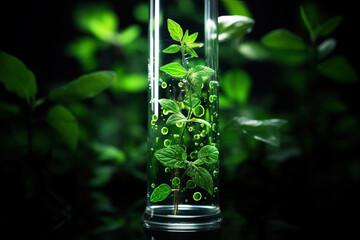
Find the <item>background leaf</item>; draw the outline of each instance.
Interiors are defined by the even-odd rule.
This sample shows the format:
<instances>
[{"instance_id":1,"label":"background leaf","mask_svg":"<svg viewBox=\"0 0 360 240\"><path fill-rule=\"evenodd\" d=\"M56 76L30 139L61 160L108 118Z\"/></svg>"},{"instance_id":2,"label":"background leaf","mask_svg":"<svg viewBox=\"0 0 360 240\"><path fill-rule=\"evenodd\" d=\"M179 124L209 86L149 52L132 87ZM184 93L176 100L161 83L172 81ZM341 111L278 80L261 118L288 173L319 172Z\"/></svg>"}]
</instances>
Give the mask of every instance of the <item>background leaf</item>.
<instances>
[{"instance_id":1,"label":"background leaf","mask_svg":"<svg viewBox=\"0 0 360 240\"><path fill-rule=\"evenodd\" d=\"M121 32L117 34L117 39L120 45L122 46L126 46L133 43L140 35L141 33L141 28L137 25L134 24L129 26L125 29L121 31Z\"/></svg>"},{"instance_id":2,"label":"background leaf","mask_svg":"<svg viewBox=\"0 0 360 240\"><path fill-rule=\"evenodd\" d=\"M118 26L118 20L117 16L113 10L113 9L103 4L88 4L82 6L77 9L75 17L76 23L79 28L84 31L92 34L99 39L107 42L111 42L116 33Z\"/></svg>"},{"instance_id":3,"label":"background leaf","mask_svg":"<svg viewBox=\"0 0 360 240\"><path fill-rule=\"evenodd\" d=\"M98 71L90 74L86 74L78 78L66 85L62 87L56 89L50 92L48 97L52 100L57 101L69 101L82 100L93 97L97 95L104 90L110 86L116 78L116 74L112 71Z\"/></svg>"},{"instance_id":4,"label":"background leaf","mask_svg":"<svg viewBox=\"0 0 360 240\"><path fill-rule=\"evenodd\" d=\"M329 35L335 30L336 30L341 23L343 18L341 17L343 16L335 16L326 21L322 24L316 28L316 32L318 36L324 37Z\"/></svg>"},{"instance_id":5,"label":"background leaf","mask_svg":"<svg viewBox=\"0 0 360 240\"><path fill-rule=\"evenodd\" d=\"M242 36L250 32L251 32L252 28L253 27L255 22L254 20L250 18L245 16L232 15L230 16L220 16L218 19L218 38L220 42Z\"/></svg>"},{"instance_id":6,"label":"background leaf","mask_svg":"<svg viewBox=\"0 0 360 240\"><path fill-rule=\"evenodd\" d=\"M222 88L225 94L232 100L240 104L245 104L247 103L251 88L252 84L252 80L250 75L244 70L240 69L234 69L236 70L231 70L226 72L222 77Z\"/></svg>"},{"instance_id":7,"label":"background leaf","mask_svg":"<svg viewBox=\"0 0 360 240\"><path fill-rule=\"evenodd\" d=\"M245 1L237 0L221 0L222 3L225 7L229 14L234 15L240 15L252 18L252 15Z\"/></svg>"},{"instance_id":8,"label":"background leaf","mask_svg":"<svg viewBox=\"0 0 360 240\"><path fill-rule=\"evenodd\" d=\"M325 58L326 57L330 54L335 50L337 44L336 39L332 38L330 38L325 40L320 44L319 44L317 48L318 54L318 58L321 59Z\"/></svg>"},{"instance_id":9,"label":"background leaf","mask_svg":"<svg viewBox=\"0 0 360 240\"><path fill-rule=\"evenodd\" d=\"M247 59L257 61L263 61L269 59L271 54L269 50L261 44L259 42L253 41L246 41L248 42L241 43L238 48L238 51Z\"/></svg>"},{"instance_id":10,"label":"background leaf","mask_svg":"<svg viewBox=\"0 0 360 240\"><path fill-rule=\"evenodd\" d=\"M358 75L354 68L353 68L344 56L336 56L331 58L330 58L318 65L318 71L324 76L333 80L344 83L350 83L358 81Z\"/></svg>"},{"instance_id":11,"label":"background leaf","mask_svg":"<svg viewBox=\"0 0 360 240\"><path fill-rule=\"evenodd\" d=\"M0 53L0 80L4 85L7 91L17 94L20 98L24 99L29 100L34 98L37 92L37 87L36 80L34 75L25 65L22 61L15 57L2 51Z\"/></svg>"},{"instance_id":12,"label":"background leaf","mask_svg":"<svg viewBox=\"0 0 360 240\"><path fill-rule=\"evenodd\" d=\"M242 131L243 133L251 135L254 138L258 140L269 144L275 146L280 146L280 128L287 123L287 121L280 119L255 120L244 117L235 117L232 127Z\"/></svg>"},{"instance_id":13,"label":"background leaf","mask_svg":"<svg viewBox=\"0 0 360 240\"><path fill-rule=\"evenodd\" d=\"M276 29L263 36L261 40L264 45L272 49L285 50L301 51L307 49L307 47L301 38L293 33L286 29Z\"/></svg>"},{"instance_id":14,"label":"background leaf","mask_svg":"<svg viewBox=\"0 0 360 240\"><path fill-rule=\"evenodd\" d=\"M75 117L73 115L68 109L63 106L58 104L58 105L53 106L48 112L46 118L46 120L53 128L58 134L64 143L73 150L77 149L78 137L79 131L78 124Z\"/></svg>"},{"instance_id":15,"label":"background leaf","mask_svg":"<svg viewBox=\"0 0 360 240\"><path fill-rule=\"evenodd\" d=\"M300 9L301 17L303 21L311 36L314 36L315 33L314 28L311 22L310 21L310 20L304 7L302 6L300 6Z\"/></svg>"}]
</instances>

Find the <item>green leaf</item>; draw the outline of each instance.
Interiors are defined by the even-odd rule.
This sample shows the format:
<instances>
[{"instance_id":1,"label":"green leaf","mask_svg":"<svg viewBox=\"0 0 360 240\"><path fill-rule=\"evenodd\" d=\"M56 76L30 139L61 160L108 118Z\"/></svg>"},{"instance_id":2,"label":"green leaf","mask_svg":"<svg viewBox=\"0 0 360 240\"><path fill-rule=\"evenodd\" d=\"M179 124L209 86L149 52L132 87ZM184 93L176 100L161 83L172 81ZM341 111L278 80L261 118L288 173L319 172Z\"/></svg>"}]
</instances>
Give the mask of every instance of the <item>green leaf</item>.
<instances>
[{"instance_id":1,"label":"green leaf","mask_svg":"<svg viewBox=\"0 0 360 240\"><path fill-rule=\"evenodd\" d=\"M302 51L307 49L306 45L301 38L296 35L285 29L276 29L278 30L274 30L262 37L261 42L266 46L273 49L284 50Z\"/></svg>"},{"instance_id":2,"label":"green leaf","mask_svg":"<svg viewBox=\"0 0 360 240\"><path fill-rule=\"evenodd\" d=\"M236 69L228 71L223 75L222 82L222 88L224 92L231 100L235 101L240 104L246 104L249 96L252 84L252 80L250 75L244 70L240 69Z\"/></svg>"},{"instance_id":3,"label":"green leaf","mask_svg":"<svg viewBox=\"0 0 360 240\"><path fill-rule=\"evenodd\" d=\"M300 11L301 17L303 21L311 36L315 36L315 33L314 28L311 23L307 15L305 8L302 6L300 6Z\"/></svg>"},{"instance_id":4,"label":"green leaf","mask_svg":"<svg viewBox=\"0 0 360 240\"><path fill-rule=\"evenodd\" d=\"M205 145L205 146L201 148L198 154L198 159L201 160L207 164L213 164L217 162L219 157L219 152L217 148L213 146L209 145Z\"/></svg>"},{"instance_id":5,"label":"green leaf","mask_svg":"<svg viewBox=\"0 0 360 240\"><path fill-rule=\"evenodd\" d=\"M184 153L186 153L184 149L178 145L173 145L168 147L157 150L154 154L157 160L161 162L164 166L172 168L174 168L178 167L182 165L181 163L186 161L183 158Z\"/></svg>"},{"instance_id":6,"label":"green leaf","mask_svg":"<svg viewBox=\"0 0 360 240\"><path fill-rule=\"evenodd\" d=\"M75 40L66 47L66 54L77 59L84 71L85 72L93 71L97 68L98 62L97 64L97 59L95 55L97 51L98 50L102 47L102 43L98 41L98 40L91 36L85 36Z\"/></svg>"},{"instance_id":7,"label":"green leaf","mask_svg":"<svg viewBox=\"0 0 360 240\"><path fill-rule=\"evenodd\" d=\"M174 113L176 114L173 114L167 119L166 124L169 125L173 125L177 123L184 122L188 121L187 120L187 119L183 114L179 113Z\"/></svg>"},{"instance_id":8,"label":"green leaf","mask_svg":"<svg viewBox=\"0 0 360 240\"><path fill-rule=\"evenodd\" d=\"M201 101L198 97L197 94L192 94L191 96L191 100L190 102L190 98L189 96L185 98L183 102L186 107L189 108L191 107L193 109L201 103Z\"/></svg>"},{"instance_id":9,"label":"green leaf","mask_svg":"<svg viewBox=\"0 0 360 240\"><path fill-rule=\"evenodd\" d=\"M174 21L170 19L167 20L168 26L168 30L170 34L171 37L176 41L177 41L181 42L183 35L183 31L180 25Z\"/></svg>"},{"instance_id":10,"label":"green leaf","mask_svg":"<svg viewBox=\"0 0 360 240\"><path fill-rule=\"evenodd\" d=\"M189 35L188 30L186 30L182 40L183 43L187 43L189 41L188 37L189 39Z\"/></svg>"},{"instance_id":11,"label":"green leaf","mask_svg":"<svg viewBox=\"0 0 360 240\"><path fill-rule=\"evenodd\" d=\"M73 115L68 109L63 106L58 104L58 105L53 106L48 112L46 118L46 120L53 128L59 135L63 142L69 147L74 150L77 148L78 139L79 131L78 124L75 117Z\"/></svg>"},{"instance_id":12,"label":"green leaf","mask_svg":"<svg viewBox=\"0 0 360 240\"><path fill-rule=\"evenodd\" d=\"M195 184L203 189L207 191L211 194L213 193L213 180L211 175L206 169L202 167L198 167L194 166L195 167L191 167L188 171L188 174L192 179Z\"/></svg>"},{"instance_id":13,"label":"green leaf","mask_svg":"<svg viewBox=\"0 0 360 240\"><path fill-rule=\"evenodd\" d=\"M352 83L358 81L358 75L356 71L350 64L344 56L335 56L331 58L330 58L318 65L318 69L319 73L326 77L338 82L345 83Z\"/></svg>"},{"instance_id":14,"label":"green leaf","mask_svg":"<svg viewBox=\"0 0 360 240\"><path fill-rule=\"evenodd\" d=\"M116 78L112 85L111 85L110 89L116 92L126 92L135 93L144 91L149 88L148 87L147 77L143 74L137 73L128 73L124 65L116 64L118 65L113 66L113 70L114 70L116 74Z\"/></svg>"},{"instance_id":15,"label":"green leaf","mask_svg":"<svg viewBox=\"0 0 360 240\"><path fill-rule=\"evenodd\" d=\"M318 27L323 18L323 11L319 9L319 8L318 4L313 1L309 1L305 3L300 7L300 13L302 20L304 23L313 41L314 40L315 40L317 36L316 28Z\"/></svg>"},{"instance_id":16,"label":"green leaf","mask_svg":"<svg viewBox=\"0 0 360 240\"><path fill-rule=\"evenodd\" d=\"M332 38L328 38L330 39L327 39L320 44L319 44L317 48L318 56L319 59L323 59L332 53L336 47L337 41L336 43L336 39Z\"/></svg>"},{"instance_id":17,"label":"green leaf","mask_svg":"<svg viewBox=\"0 0 360 240\"><path fill-rule=\"evenodd\" d=\"M0 101L0 117L10 115L16 115L20 114L21 110L21 108L19 106L12 103L11 103Z\"/></svg>"},{"instance_id":18,"label":"green leaf","mask_svg":"<svg viewBox=\"0 0 360 240\"><path fill-rule=\"evenodd\" d=\"M200 48L204 46L204 44L202 43L188 43L185 45L191 48Z\"/></svg>"},{"instance_id":19,"label":"green leaf","mask_svg":"<svg viewBox=\"0 0 360 240\"><path fill-rule=\"evenodd\" d=\"M206 163L202 160L198 159L197 160L192 163L199 166L200 165L202 165Z\"/></svg>"},{"instance_id":20,"label":"green leaf","mask_svg":"<svg viewBox=\"0 0 360 240\"><path fill-rule=\"evenodd\" d=\"M193 73L193 75L192 73L190 77L189 75L189 83L190 85L199 96L201 96L202 87L203 83L202 76L196 73Z\"/></svg>"},{"instance_id":21,"label":"green leaf","mask_svg":"<svg viewBox=\"0 0 360 240\"><path fill-rule=\"evenodd\" d=\"M98 154L97 160L98 159L101 161L113 161L118 163L122 163L126 161L126 156L124 152L120 149L115 146L107 144L95 143L92 146L94 151Z\"/></svg>"},{"instance_id":22,"label":"green leaf","mask_svg":"<svg viewBox=\"0 0 360 240\"><path fill-rule=\"evenodd\" d=\"M76 12L75 18L77 26L83 31L88 32L92 34L99 39L107 42L111 42L116 33L118 26L118 19L116 13L109 6L101 4L86 4L88 5L83 5L78 8Z\"/></svg>"},{"instance_id":23,"label":"green leaf","mask_svg":"<svg viewBox=\"0 0 360 240\"><path fill-rule=\"evenodd\" d=\"M202 119L198 118L194 118L190 119L191 122L195 122L207 125L210 129L211 128L211 124L208 122Z\"/></svg>"},{"instance_id":24,"label":"green leaf","mask_svg":"<svg viewBox=\"0 0 360 240\"><path fill-rule=\"evenodd\" d=\"M198 57L197 53L191 48L187 46L185 48L186 53L192 56L197 57Z\"/></svg>"},{"instance_id":25,"label":"green leaf","mask_svg":"<svg viewBox=\"0 0 360 240\"><path fill-rule=\"evenodd\" d=\"M17 94L17 96L28 101L34 98L37 92L37 87L36 80L34 75L25 65L22 61L15 57L5 52L1 51L0 54L0 80L4 85L7 91Z\"/></svg>"},{"instance_id":26,"label":"green leaf","mask_svg":"<svg viewBox=\"0 0 360 240\"><path fill-rule=\"evenodd\" d=\"M280 128L288 122L286 120L278 119L255 120L244 117L235 117L232 126L246 134L248 134L254 138L258 140L269 144L275 146L280 146Z\"/></svg>"},{"instance_id":27,"label":"green leaf","mask_svg":"<svg viewBox=\"0 0 360 240\"><path fill-rule=\"evenodd\" d=\"M184 77L187 73L186 69L181 65L178 63L173 62L175 63L170 63L161 67L160 66L160 70L168 74L173 77L180 77L178 78Z\"/></svg>"},{"instance_id":28,"label":"green leaf","mask_svg":"<svg viewBox=\"0 0 360 240\"><path fill-rule=\"evenodd\" d=\"M198 32L194 32L196 33L191 34L187 39L186 43L189 45L190 43L194 43L198 36Z\"/></svg>"},{"instance_id":29,"label":"green leaf","mask_svg":"<svg viewBox=\"0 0 360 240\"><path fill-rule=\"evenodd\" d=\"M119 33L117 35L117 39L121 46L126 46L132 44L141 34L141 28L137 25L134 24L129 26L125 29Z\"/></svg>"},{"instance_id":30,"label":"green leaf","mask_svg":"<svg viewBox=\"0 0 360 240\"><path fill-rule=\"evenodd\" d=\"M220 16L218 19L218 28L219 30L218 35L219 33L218 38L220 42L238 37L243 36L250 32L251 32L252 28L253 27L255 22L254 20L250 18L245 16L232 15L230 16Z\"/></svg>"},{"instance_id":31,"label":"green leaf","mask_svg":"<svg viewBox=\"0 0 360 240\"><path fill-rule=\"evenodd\" d=\"M202 78L202 82L206 82L209 78L211 76L216 73L215 72L212 68L206 66L200 65L199 65L194 68L194 74L196 74L196 75L201 77Z\"/></svg>"},{"instance_id":32,"label":"green leaf","mask_svg":"<svg viewBox=\"0 0 360 240\"><path fill-rule=\"evenodd\" d=\"M176 113L181 113L180 110L179 104L176 102L172 100L168 99L159 99L159 103L162 107L165 110L169 112Z\"/></svg>"},{"instance_id":33,"label":"green leaf","mask_svg":"<svg viewBox=\"0 0 360 240\"><path fill-rule=\"evenodd\" d=\"M66 85L56 89L50 92L48 98L55 101L72 101L81 100L93 97L97 95L104 90L110 86L114 81L116 77L115 73L111 71L99 71L92 73L83 75Z\"/></svg>"},{"instance_id":34,"label":"green leaf","mask_svg":"<svg viewBox=\"0 0 360 240\"><path fill-rule=\"evenodd\" d=\"M341 16L336 16L331 18L316 28L315 32L316 32L318 36L323 37L325 37L329 35L335 30L336 30L341 23L343 19L343 17Z\"/></svg>"},{"instance_id":35,"label":"green leaf","mask_svg":"<svg viewBox=\"0 0 360 240\"><path fill-rule=\"evenodd\" d=\"M253 41L249 41L247 42L241 43L238 48L239 52L246 58L250 60L258 61L262 61L267 60L270 58L270 52L268 49L258 42Z\"/></svg>"},{"instance_id":36,"label":"green leaf","mask_svg":"<svg viewBox=\"0 0 360 240\"><path fill-rule=\"evenodd\" d=\"M246 1L232 0L223 0L221 1L226 9L229 13L231 15L241 15L243 16L250 17L252 16L251 13L246 4Z\"/></svg>"},{"instance_id":37,"label":"green leaf","mask_svg":"<svg viewBox=\"0 0 360 240\"><path fill-rule=\"evenodd\" d=\"M138 3L133 9L133 15L136 19L137 20L143 23L147 23L149 18L149 5L147 3L143 2L144 3Z\"/></svg>"},{"instance_id":38,"label":"green leaf","mask_svg":"<svg viewBox=\"0 0 360 240\"><path fill-rule=\"evenodd\" d=\"M165 184L161 184L161 185L156 188L155 188L150 197L150 201L153 202L159 202L165 200L172 191L171 187L169 185Z\"/></svg>"},{"instance_id":39,"label":"green leaf","mask_svg":"<svg viewBox=\"0 0 360 240\"><path fill-rule=\"evenodd\" d=\"M179 52L181 48L181 46L176 44L174 44L168 47L161 52L166 53L167 53L171 54Z\"/></svg>"}]
</instances>

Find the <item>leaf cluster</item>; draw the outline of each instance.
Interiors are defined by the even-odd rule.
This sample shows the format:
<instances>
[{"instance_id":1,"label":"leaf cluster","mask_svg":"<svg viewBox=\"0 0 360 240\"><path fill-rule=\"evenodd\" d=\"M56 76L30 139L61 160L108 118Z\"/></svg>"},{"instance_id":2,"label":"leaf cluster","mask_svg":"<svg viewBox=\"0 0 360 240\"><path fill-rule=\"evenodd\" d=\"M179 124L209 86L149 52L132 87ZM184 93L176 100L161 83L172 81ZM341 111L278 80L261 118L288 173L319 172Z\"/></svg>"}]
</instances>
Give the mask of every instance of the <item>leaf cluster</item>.
<instances>
[{"instance_id":1,"label":"leaf cluster","mask_svg":"<svg viewBox=\"0 0 360 240\"><path fill-rule=\"evenodd\" d=\"M72 149L76 149L78 141L79 129L78 124L74 115L62 104L71 101L78 101L94 97L109 87L115 79L115 73L111 71L101 71L85 74L65 85L50 91L45 97L38 99L36 98L37 86L35 75L26 66L21 60L5 52L0 52L0 80L4 85L7 91L11 92L17 95L18 97L27 101L31 113L38 107L48 101L52 102L51 106L48 111L44 120L57 132L64 143Z\"/></svg>"},{"instance_id":2,"label":"leaf cluster","mask_svg":"<svg viewBox=\"0 0 360 240\"><path fill-rule=\"evenodd\" d=\"M159 162L163 165L172 169L179 168L185 168L185 171L189 177L196 185L205 190L211 194L213 193L213 180L211 175L207 169L201 165L210 165L214 164L218 161L219 153L218 149L215 147L210 145L206 145L199 150L196 161L187 161L187 154L184 148L179 145L173 145L168 147L157 150L154 155ZM150 201L155 202L161 201L165 200L172 191L177 191L172 189L166 184L162 184L153 190Z\"/></svg>"}]
</instances>

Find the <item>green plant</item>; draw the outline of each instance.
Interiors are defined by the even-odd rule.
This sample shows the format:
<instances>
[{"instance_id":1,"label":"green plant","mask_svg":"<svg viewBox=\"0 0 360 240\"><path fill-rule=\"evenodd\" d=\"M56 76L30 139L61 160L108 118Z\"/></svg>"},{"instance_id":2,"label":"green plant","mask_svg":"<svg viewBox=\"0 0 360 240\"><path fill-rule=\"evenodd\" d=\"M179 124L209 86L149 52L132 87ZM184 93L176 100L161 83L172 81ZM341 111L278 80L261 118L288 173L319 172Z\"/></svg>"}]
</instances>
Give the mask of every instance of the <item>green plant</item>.
<instances>
[{"instance_id":1,"label":"green plant","mask_svg":"<svg viewBox=\"0 0 360 240\"><path fill-rule=\"evenodd\" d=\"M163 50L163 53L172 54L180 52L182 64L175 62L170 63L160 67L160 70L174 78L180 78L180 86L184 87L185 91L185 96L182 101L178 102L170 99L160 99L159 102L163 110L170 114L166 122L167 127L176 124L182 128L177 144L165 147L158 150L154 153L155 157L163 165L174 171L174 177L172 180L173 189L168 184L164 183L154 189L150 197L150 201L157 202L165 200L171 192L174 192L174 214L177 214L180 195L185 176L189 177L188 184L195 184L209 193L213 194L213 180L212 176L207 169L218 161L219 152L214 143L202 147L197 154L196 160L190 160L190 156L187 152L187 146L184 145L184 134L187 128L187 123L194 123L206 125L207 131L211 130L212 126L209 122L201 118L204 114L205 110L201 103L203 85L215 72L213 69L203 65L198 65L193 68L189 68L185 58L185 53L197 58L198 56L194 49L204 46L203 44L194 42L199 34L197 32L190 35L188 30L184 32L180 25L171 19L167 20L168 30L172 39L178 42L178 44L174 44ZM182 175L179 174L182 169Z\"/></svg>"},{"instance_id":2,"label":"green plant","mask_svg":"<svg viewBox=\"0 0 360 240\"><path fill-rule=\"evenodd\" d=\"M28 152L32 153L33 131L34 120L39 120L47 122L58 134L64 143L73 150L77 149L79 130L78 124L74 115L62 103L82 100L94 97L107 88L112 84L115 78L115 73L108 71L99 71L84 75L65 85L50 91L44 98L36 98L37 90L37 85L35 75L26 66L21 60L5 52L0 52L0 79L7 91L16 94L19 98L27 100L27 109L23 111L26 120L27 130ZM51 102L47 110L46 116L37 115L36 109L48 102ZM16 113L20 113L20 110Z\"/></svg>"}]
</instances>

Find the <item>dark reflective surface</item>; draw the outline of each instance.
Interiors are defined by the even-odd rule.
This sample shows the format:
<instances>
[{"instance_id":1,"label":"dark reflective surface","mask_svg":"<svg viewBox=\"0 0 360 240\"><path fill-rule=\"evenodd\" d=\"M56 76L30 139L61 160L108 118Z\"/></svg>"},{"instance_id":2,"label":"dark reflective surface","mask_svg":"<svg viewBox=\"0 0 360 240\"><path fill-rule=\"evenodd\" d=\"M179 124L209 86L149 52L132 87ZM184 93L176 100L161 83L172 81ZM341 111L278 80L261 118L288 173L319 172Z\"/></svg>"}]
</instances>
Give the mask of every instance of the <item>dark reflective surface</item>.
<instances>
[{"instance_id":1,"label":"dark reflective surface","mask_svg":"<svg viewBox=\"0 0 360 240\"><path fill-rule=\"evenodd\" d=\"M144 232L146 236L146 240L200 240L204 239L209 240L216 240L220 239L222 228L216 229L218 230L207 231L187 232L175 232L155 231L144 228Z\"/></svg>"}]
</instances>

